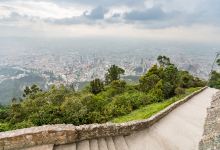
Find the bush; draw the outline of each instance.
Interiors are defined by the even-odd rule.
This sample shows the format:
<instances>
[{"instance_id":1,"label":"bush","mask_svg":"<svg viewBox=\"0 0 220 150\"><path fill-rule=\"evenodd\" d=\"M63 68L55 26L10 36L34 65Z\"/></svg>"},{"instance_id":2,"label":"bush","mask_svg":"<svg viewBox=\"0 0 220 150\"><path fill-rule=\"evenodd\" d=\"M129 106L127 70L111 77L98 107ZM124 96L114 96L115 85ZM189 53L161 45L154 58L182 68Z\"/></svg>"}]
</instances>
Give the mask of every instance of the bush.
<instances>
[{"instance_id":1,"label":"bush","mask_svg":"<svg viewBox=\"0 0 220 150\"><path fill-rule=\"evenodd\" d=\"M0 107L0 122L6 120L7 117L8 119L9 115L9 109L8 108Z\"/></svg>"},{"instance_id":2,"label":"bush","mask_svg":"<svg viewBox=\"0 0 220 150\"><path fill-rule=\"evenodd\" d=\"M106 107L108 109L104 112L107 112L107 114L113 117L120 116L120 115L124 115L132 111L133 110L132 105L130 100L127 99L129 98L124 95L121 95L119 96L114 97L112 102Z\"/></svg>"},{"instance_id":3,"label":"bush","mask_svg":"<svg viewBox=\"0 0 220 150\"><path fill-rule=\"evenodd\" d=\"M86 120L87 112L87 107L83 105L82 100L80 98L74 97L70 97L72 98L67 98L63 104L62 103L61 109L62 111L64 116L63 121L66 123L71 123L75 125L78 125L87 123L87 118Z\"/></svg>"},{"instance_id":4,"label":"bush","mask_svg":"<svg viewBox=\"0 0 220 150\"><path fill-rule=\"evenodd\" d=\"M0 132L2 132L7 131L11 129L9 125L9 123L0 123Z\"/></svg>"},{"instance_id":5,"label":"bush","mask_svg":"<svg viewBox=\"0 0 220 150\"><path fill-rule=\"evenodd\" d=\"M28 121L22 121L24 122L17 123L14 128L14 129L18 129L27 128L34 126L34 124L32 122Z\"/></svg>"},{"instance_id":6,"label":"bush","mask_svg":"<svg viewBox=\"0 0 220 150\"><path fill-rule=\"evenodd\" d=\"M140 90L144 92L148 92L149 91L153 88L154 88L156 84L157 84L160 79L158 75L154 74L153 74L149 76L144 75L146 76L141 77L139 83L140 81Z\"/></svg>"},{"instance_id":7,"label":"bush","mask_svg":"<svg viewBox=\"0 0 220 150\"><path fill-rule=\"evenodd\" d=\"M215 88L220 89L220 73L219 73L215 71L213 71L211 75L211 78L209 82L209 86Z\"/></svg>"},{"instance_id":8,"label":"bush","mask_svg":"<svg viewBox=\"0 0 220 150\"><path fill-rule=\"evenodd\" d=\"M180 87L177 87L175 90L175 94L178 95L186 94L185 93L185 89Z\"/></svg>"},{"instance_id":9,"label":"bush","mask_svg":"<svg viewBox=\"0 0 220 150\"><path fill-rule=\"evenodd\" d=\"M163 99L157 97L153 92L149 92L146 96L143 102L144 105L147 105L153 103L159 102L163 100Z\"/></svg>"},{"instance_id":10,"label":"bush","mask_svg":"<svg viewBox=\"0 0 220 150\"><path fill-rule=\"evenodd\" d=\"M97 94L101 92L104 88L104 84L100 79L96 79L90 82L90 90L93 94Z\"/></svg>"},{"instance_id":11,"label":"bush","mask_svg":"<svg viewBox=\"0 0 220 150\"><path fill-rule=\"evenodd\" d=\"M174 85L173 85L169 82L163 82L163 88L162 86L163 93L165 98L167 99L173 96L174 96L175 92L174 94L174 87L175 89Z\"/></svg>"},{"instance_id":12,"label":"bush","mask_svg":"<svg viewBox=\"0 0 220 150\"><path fill-rule=\"evenodd\" d=\"M125 90L126 82L124 81L118 80L114 80L111 84L110 86L115 89L119 91L119 93L123 92Z\"/></svg>"}]
</instances>

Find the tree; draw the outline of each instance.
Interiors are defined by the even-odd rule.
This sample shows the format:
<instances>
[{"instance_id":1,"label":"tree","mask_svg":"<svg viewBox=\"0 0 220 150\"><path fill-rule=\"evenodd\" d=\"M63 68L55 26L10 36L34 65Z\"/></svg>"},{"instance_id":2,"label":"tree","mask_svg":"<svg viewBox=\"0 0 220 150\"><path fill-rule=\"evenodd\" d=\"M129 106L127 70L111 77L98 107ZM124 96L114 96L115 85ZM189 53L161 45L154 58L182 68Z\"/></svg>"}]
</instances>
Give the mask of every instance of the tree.
<instances>
[{"instance_id":1,"label":"tree","mask_svg":"<svg viewBox=\"0 0 220 150\"><path fill-rule=\"evenodd\" d=\"M123 81L119 80L115 80L111 83L111 87L115 89L116 91L117 89L117 93L120 93L124 91L126 86L126 82L122 80Z\"/></svg>"},{"instance_id":2,"label":"tree","mask_svg":"<svg viewBox=\"0 0 220 150\"><path fill-rule=\"evenodd\" d=\"M153 75L147 76L146 75L141 77L139 81L140 83L140 90L146 92L150 91L153 87L154 89L154 87L160 79L161 78L157 75L155 74L151 74Z\"/></svg>"},{"instance_id":3,"label":"tree","mask_svg":"<svg viewBox=\"0 0 220 150\"><path fill-rule=\"evenodd\" d=\"M193 86L194 84L194 77L191 75L186 71L180 71L179 74L179 83L178 83L180 87L184 88L188 88Z\"/></svg>"},{"instance_id":4,"label":"tree","mask_svg":"<svg viewBox=\"0 0 220 150\"><path fill-rule=\"evenodd\" d=\"M27 86L26 86L23 93L23 97L24 97L28 96L31 92L30 88Z\"/></svg>"},{"instance_id":5,"label":"tree","mask_svg":"<svg viewBox=\"0 0 220 150\"><path fill-rule=\"evenodd\" d=\"M165 67L171 65L170 60L168 57L164 56L160 56L162 55L158 56L157 60L161 67Z\"/></svg>"},{"instance_id":6,"label":"tree","mask_svg":"<svg viewBox=\"0 0 220 150\"><path fill-rule=\"evenodd\" d=\"M31 93L36 93L40 91L43 91L35 84L34 84L30 87Z\"/></svg>"},{"instance_id":7,"label":"tree","mask_svg":"<svg viewBox=\"0 0 220 150\"><path fill-rule=\"evenodd\" d=\"M220 65L220 59L216 59L218 60L216 62L219 67Z\"/></svg>"},{"instance_id":8,"label":"tree","mask_svg":"<svg viewBox=\"0 0 220 150\"><path fill-rule=\"evenodd\" d=\"M139 79L140 86L140 90L146 92L150 91L153 87L154 89L154 87L160 79L162 75L163 70L162 68L158 68L157 65L153 65L147 72L146 74Z\"/></svg>"},{"instance_id":9,"label":"tree","mask_svg":"<svg viewBox=\"0 0 220 150\"><path fill-rule=\"evenodd\" d=\"M93 94L97 94L101 92L104 88L104 86L103 82L99 79L96 79L90 82L90 88L91 86L90 90Z\"/></svg>"},{"instance_id":10,"label":"tree","mask_svg":"<svg viewBox=\"0 0 220 150\"><path fill-rule=\"evenodd\" d=\"M163 72L163 78L165 82L169 82L173 85L176 86L176 85L178 81L177 82L178 78L178 71L177 67L173 65L170 65L166 67Z\"/></svg>"},{"instance_id":11,"label":"tree","mask_svg":"<svg viewBox=\"0 0 220 150\"><path fill-rule=\"evenodd\" d=\"M174 89L175 90L174 88L176 87L169 82L166 82L162 81L163 86L162 91L163 89L164 96L165 98L169 98L173 96L175 93Z\"/></svg>"},{"instance_id":12,"label":"tree","mask_svg":"<svg viewBox=\"0 0 220 150\"><path fill-rule=\"evenodd\" d=\"M14 96L12 99L12 103L16 103L17 101L17 100Z\"/></svg>"},{"instance_id":13,"label":"tree","mask_svg":"<svg viewBox=\"0 0 220 150\"><path fill-rule=\"evenodd\" d=\"M111 82L116 80L120 80L120 75L123 75L125 72L125 70L115 65L112 65L108 70L108 71L105 76L105 80L106 84L112 83Z\"/></svg>"},{"instance_id":14,"label":"tree","mask_svg":"<svg viewBox=\"0 0 220 150\"><path fill-rule=\"evenodd\" d=\"M214 70L211 74L211 78L209 82L209 86L215 88L220 89L220 73L219 73L215 71Z\"/></svg>"},{"instance_id":15,"label":"tree","mask_svg":"<svg viewBox=\"0 0 220 150\"><path fill-rule=\"evenodd\" d=\"M24 90L23 97L26 97L31 94L35 94L40 91L43 91L35 84L34 84L30 87L26 86Z\"/></svg>"}]
</instances>

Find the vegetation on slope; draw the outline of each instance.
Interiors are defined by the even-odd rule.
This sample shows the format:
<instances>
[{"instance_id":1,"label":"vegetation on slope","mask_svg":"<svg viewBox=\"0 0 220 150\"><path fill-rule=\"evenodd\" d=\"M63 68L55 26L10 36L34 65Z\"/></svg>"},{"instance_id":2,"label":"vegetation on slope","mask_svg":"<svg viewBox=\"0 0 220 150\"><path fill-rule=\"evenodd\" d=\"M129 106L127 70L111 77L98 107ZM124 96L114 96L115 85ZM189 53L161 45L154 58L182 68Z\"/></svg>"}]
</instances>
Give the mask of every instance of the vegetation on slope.
<instances>
[{"instance_id":1,"label":"vegetation on slope","mask_svg":"<svg viewBox=\"0 0 220 150\"><path fill-rule=\"evenodd\" d=\"M113 119L112 122L117 123L121 123L136 120L141 120L146 119L157 113L173 103L179 100L180 100L190 94L200 89L200 87L196 87L198 88L188 88L184 94L177 95L171 98L161 102L150 104L146 106L144 106L126 115L118 117Z\"/></svg>"},{"instance_id":2,"label":"vegetation on slope","mask_svg":"<svg viewBox=\"0 0 220 150\"><path fill-rule=\"evenodd\" d=\"M11 106L0 108L0 131L3 131L21 128L33 126L38 126L48 124L68 123L76 125L95 123L103 123L118 117L126 115L140 108L148 107L147 113L152 114L156 105L158 110L163 108L170 104L174 100L170 100L171 97L180 96L187 94L186 89L194 87L201 87L205 85L205 82L191 75L185 71L178 70L176 66L170 62L169 58L163 56L159 56L158 59L159 66L156 64L148 70L146 74L139 78L139 84L129 84L122 80L120 80L125 71L121 68L113 64L108 70L105 76L105 81L98 79L91 81L89 86L81 91L77 92L70 87L63 86L57 87L53 86L47 91L43 91L36 86L29 87L25 88L23 99L19 100L13 99ZM159 108L158 103L162 104Z\"/></svg>"},{"instance_id":3,"label":"vegetation on slope","mask_svg":"<svg viewBox=\"0 0 220 150\"><path fill-rule=\"evenodd\" d=\"M215 88L220 89L220 73L214 70L215 71L211 71L210 78L208 85L211 87ZM220 60L219 58L216 62L219 67L220 65Z\"/></svg>"}]
</instances>

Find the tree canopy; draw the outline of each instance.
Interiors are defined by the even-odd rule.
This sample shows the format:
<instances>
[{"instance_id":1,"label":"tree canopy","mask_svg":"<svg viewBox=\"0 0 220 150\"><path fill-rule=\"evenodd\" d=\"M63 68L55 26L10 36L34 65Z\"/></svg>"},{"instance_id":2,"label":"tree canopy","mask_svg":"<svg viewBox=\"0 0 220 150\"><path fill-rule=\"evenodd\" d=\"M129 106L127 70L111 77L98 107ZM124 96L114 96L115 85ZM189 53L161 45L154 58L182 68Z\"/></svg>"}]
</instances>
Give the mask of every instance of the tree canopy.
<instances>
[{"instance_id":1,"label":"tree canopy","mask_svg":"<svg viewBox=\"0 0 220 150\"><path fill-rule=\"evenodd\" d=\"M115 65L112 65L107 71L106 75L105 76L105 80L106 84L108 84L112 82L112 81L119 80L120 79L120 75L123 75L125 72L125 70Z\"/></svg>"}]
</instances>

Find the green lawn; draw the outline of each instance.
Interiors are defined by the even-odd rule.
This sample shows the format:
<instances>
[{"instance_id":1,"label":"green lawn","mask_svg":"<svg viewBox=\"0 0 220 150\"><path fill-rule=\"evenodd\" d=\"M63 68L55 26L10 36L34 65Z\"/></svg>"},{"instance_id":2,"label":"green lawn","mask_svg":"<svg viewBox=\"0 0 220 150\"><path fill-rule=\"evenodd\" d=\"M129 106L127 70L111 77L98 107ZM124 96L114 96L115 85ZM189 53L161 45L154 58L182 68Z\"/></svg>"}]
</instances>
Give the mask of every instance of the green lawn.
<instances>
[{"instance_id":1,"label":"green lawn","mask_svg":"<svg viewBox=\"0 0 220 150\"><path fill-rule=\"evenodd\" d=\"M194 92L195 91L199 90L201 88L191 88L186 90L185 94L173 97L163 102L151 104L136 110L127 115L116 118L114 118L111 122L117 123L121 123L130 121L135 120L141 120L146 119L157 113L171 104L177 101L182 99L188 95Z\"/></svg>"}]
</instances>

